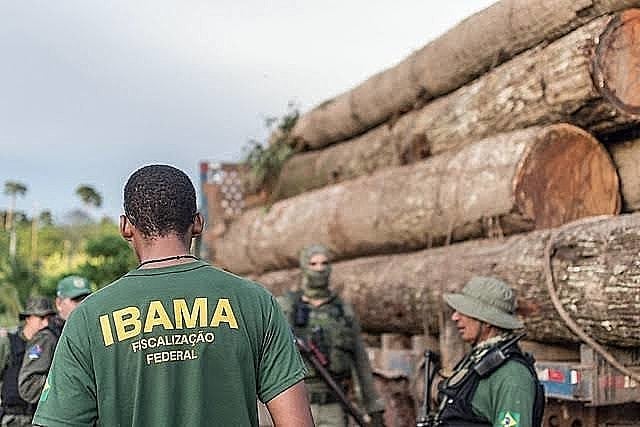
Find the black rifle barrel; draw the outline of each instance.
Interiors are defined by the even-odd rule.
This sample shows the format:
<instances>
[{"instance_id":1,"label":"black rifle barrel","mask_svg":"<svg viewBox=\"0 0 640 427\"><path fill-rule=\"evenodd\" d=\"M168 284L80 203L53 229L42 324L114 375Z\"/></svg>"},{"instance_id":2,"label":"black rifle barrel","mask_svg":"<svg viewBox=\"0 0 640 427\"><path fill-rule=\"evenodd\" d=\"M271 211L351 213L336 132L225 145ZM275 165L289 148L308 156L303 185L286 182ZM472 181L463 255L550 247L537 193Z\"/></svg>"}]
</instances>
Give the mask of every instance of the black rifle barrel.
<instances>
[{"instance_id":1,"label":"black rifle barrel","mask_svg":"<svg viewBox=\"0 0 640 427\"><path fill-rule=\"evenodd\" d=\"M309 361L320 375L323 380L330 388L345 409L354 419L359 426L364 427L368 425L367 419L368 415L364 414L361 410L354 406L345 394L341 387L337 384L327 369L322 364L310 347L302 338L296 336L295 339L297 346L305 359Z\"/></svg>"},{"instance_id":2,"label":"black rifle barrel","mask_svg":"<svg viewBox=\"0 0 640 427\"><path fill-rule=\"evenodd\" d=\"M437 369L437 365L439 364L439 356L431 350L427 350L424 354L425 365L424 367L425 371L424 378L424 395L420 413L416 423L416 427L431 427L433 420L433 415L430 410L431 400L431 388L435 373ZM432 364L434 365L434 369L432 371Z\"/></svg>"}]
</instances>

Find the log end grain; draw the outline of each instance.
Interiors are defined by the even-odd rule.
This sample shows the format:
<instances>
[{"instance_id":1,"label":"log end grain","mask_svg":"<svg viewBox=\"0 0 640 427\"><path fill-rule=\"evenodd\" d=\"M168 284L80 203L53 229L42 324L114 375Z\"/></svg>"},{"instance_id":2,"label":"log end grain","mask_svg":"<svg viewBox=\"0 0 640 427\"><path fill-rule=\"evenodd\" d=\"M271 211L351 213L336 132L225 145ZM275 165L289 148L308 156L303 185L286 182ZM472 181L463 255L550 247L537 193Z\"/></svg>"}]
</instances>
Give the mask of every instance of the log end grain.
<instances>
[{"instance_id":1,"label":"log end grain","mask_svg":"<svg viewBox=\"0 0 640 427\"><path fill-rule=\"evenodd\" d=\"M640 116L640 9L629 9L613 18L601 36L597 46L593 62L593 70L594 82L600 93L623 113Z\"/></svg>"},{"instance_id":2,"label":"log end grain","mask_svg":"<svg viewBox=\"0 0 640 427\"><path fill-rule=\"evenodd\" d=\"M555 227L583 217L615 214L619 213L620 207L619 182L616 170L606 150L594 137L577 127L565 123L547 127L538 135L539 141L531 147L520 163L514 179L516 206L523 215L533 220L537 229Z\"/></svg>"}]
</instances>

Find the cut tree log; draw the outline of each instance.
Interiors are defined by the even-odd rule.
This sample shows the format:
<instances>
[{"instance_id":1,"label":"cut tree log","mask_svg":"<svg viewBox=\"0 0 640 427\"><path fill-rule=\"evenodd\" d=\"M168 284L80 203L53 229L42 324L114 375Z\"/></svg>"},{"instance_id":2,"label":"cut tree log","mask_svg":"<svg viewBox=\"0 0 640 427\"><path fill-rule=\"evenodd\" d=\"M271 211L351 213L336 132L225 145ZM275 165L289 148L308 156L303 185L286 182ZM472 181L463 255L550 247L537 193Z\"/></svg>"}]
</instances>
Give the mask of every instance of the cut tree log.
<instances>
[{"instance_id":1,"label":"cut tree log","mask_svg":"<svg viewBox=\"0 0 640 427\"><path fill-rule=\"evenodd\" d=\"M322 150L296 155L286 162L280 174L272 199L277 200L327 185L371 173L381 168L412 163L431 154L437 154L498 133L538 125L566 122L579 126L593 133L607 132L626 127L640 120L640 88L635 74L640 64L640 11L634 8L613 17L602 17L576 30L546 47L524 53L481 77L471 84L433 101L422 108L399 117L397 121L384 124L358 137Z\"/></svg>"},{"instance_id":2,"label":"cut tree log","mask_svg":"<svg viewBox=\"0 0 640 427\"><path fill-rule=\"evenodd\" d=\"M628 212L640 210L640 139L636 139L624 142L608 144L607 147L612 157L617 168L620 181L620 186L622 197L623 209Z\"/></svg>"},{"instance_id":3,"label":"cut tree log","mask_svg":"<svg viewBox=\"0 0 640 427\"><path fill-rule=\"evenodd\" d=\"M368 177L328 187L275 203L268 211L262 208L247 211L230 224L225 233L213 242L213 258L218 265L236 273L257 273L296 265L300 250L311 243L325 244L338 260L367 255L404 251L489 235L502 235L555 226L586 216L618 213L619 207L618 178L608 153L591 135L571 125L559 124L545 127L534 127L492 137L458 150L432 157L423 162L408 166L388 169Z\"/></svg>"},{"instance_id":4,"label":"cut tree log","mask_svg":"<svg viewBox=\"0 0 640 427\"><path fill-rule=\"evenodd\" d=\"M526 326L529 340L551 343L575 342L576 338L565 326L552 304L546 287L544 250L554 230L540 230L502 240L479 240L411 253L363 258L335 263L332 272L332 286L355 307L364 331L371 333L389 332L411 334L423 333L423 323L427 325L429 334L438 335L438 315L443 292L458 292L471 277L478 275L499 277L516 289L521 314ZM615 217L583 219L562 227L554 242L552 269L556 289L563 306L585 331L601 343L614 346L640 346L640 293L638 251L640 244L640 213ZM255 279L277 294L297 286L301 277L296 269L267 273Z\"/></svg>"},{"instance_id":5,"label":"cut tree log","mask_svg":"<svg viewBox=\"0 0 640 427\"><path fill-rule=\"evenodd\" d=\"M428 100L451 92L518 54L539 44L550 42L600 16L628 8L640 6L640 0L503 0L466 19L395 66L373 76L353 89L323 103L309 112L301 116L293 130L298 144L310 148L317 148L358 135L396 115L403 113Z\"/></svg>"}]
</instances>

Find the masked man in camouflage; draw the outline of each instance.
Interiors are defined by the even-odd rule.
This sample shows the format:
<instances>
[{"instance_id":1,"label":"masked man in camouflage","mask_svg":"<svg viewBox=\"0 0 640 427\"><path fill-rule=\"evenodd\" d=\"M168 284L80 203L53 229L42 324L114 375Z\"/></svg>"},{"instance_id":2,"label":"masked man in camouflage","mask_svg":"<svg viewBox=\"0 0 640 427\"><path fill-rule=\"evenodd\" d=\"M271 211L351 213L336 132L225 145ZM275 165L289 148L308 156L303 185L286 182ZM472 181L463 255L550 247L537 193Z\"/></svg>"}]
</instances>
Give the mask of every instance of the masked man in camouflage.
<instances>
[{"instance_id":1,"label":"masked man in camouflage","mask_svg":"<svg viewBox=\"0 0 640 427\"><path fill-rule=\"evenodd\" d=\"M351 382L352 373L357 377L365 407L371 418L373 426L382 426L384 405L378 397L374 387L371 369L360 333L360 326L352 307L329 289L329 282L331 270L328 250L320 245L312 245L301 251L300 264L302 271L302 285L300 291L290 293L278 299L292 326L294 333L300 338L315 345L327 359L327 367L333 378L347 390ZM306 364L310 374L304 379L310 394L311 408L317 427L347 425L347 416L337 398L328 386L310 364Z\"/></svg>"},{"instance_id":2,"label":"masked man in camouflage","mask_svg":"<svg viewBox=\"0 0 640 427\"><path fill-rule=\"evenodd\" d=\"M0 377L2 381L2 388L1 395L3 416L0 423L2 427L15 427L30 426L36 405L23 400L18 394L18 377L23 358L29 356L31 350L25 351L30 345L37 332L47 327L49 317L56 313L51 303L46 297L33 297L28 300L24 311L20 313L20 320L25 322L14 332L0 338Z\"/></svg>"},{"instance_id":3,"label":"masked man in camouflage","mask_svg":"<svg viewBox=\"0 0 640 427\"><path fill-rule=\"evenodd\" d=\"M440 384L440 404L436 419L436 426L478 426L537 427L541 425L544 402L544 393L535 373L533 357L522 352L517 343L518 337L513 331L523 328L523 323L515 316L516 302L512 289L498 279L487 277L475 277L466 284L461 293L445 294L444 298L447 304L455 310L452 317L463 340L472 346L471 350L456 366L452 375Z\"/></svg>"},{"instance_id":4,"label":"masked man in camouflage","mask_svg":"<svg viewBox=\"0 0 640 427\"><path fill-rule=\"evenodd\" d=\"M39 331L33 338L29 344L24 358L18 379L18 388L20 396L29 403L36 404L40 398L53 358L54 352L64 324L71 313L91 292L89 281L85 277L75 276L67 276L58 282L55 302L58 313L50 318L47 327Z\"/></svg>"}]
</instances>

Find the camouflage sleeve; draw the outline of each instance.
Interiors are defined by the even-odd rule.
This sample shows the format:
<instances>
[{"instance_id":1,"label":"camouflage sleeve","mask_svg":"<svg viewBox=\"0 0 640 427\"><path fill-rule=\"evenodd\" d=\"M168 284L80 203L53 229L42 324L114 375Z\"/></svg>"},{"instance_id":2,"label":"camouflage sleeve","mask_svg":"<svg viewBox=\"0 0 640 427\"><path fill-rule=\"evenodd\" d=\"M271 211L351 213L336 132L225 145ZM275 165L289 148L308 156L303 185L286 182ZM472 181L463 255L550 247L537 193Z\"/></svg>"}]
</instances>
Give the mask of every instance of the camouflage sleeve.
<instances>
[{"instance_id":1,"label":"camouflage sleeve","mask_svg":"<svg viewBox=\"0 0 640 427\"><path fill-rule=\"evenodd\" d=\"M0 379L4 376L4 371L9 364L10 352L10 343L9 338L6 334L0 335Z\"/></svg>"},{"instance_id":2,"label":"camouflage sleeve","mask_svg":"<svg viewBox=\"0 0 640 427\"><path fill-rule=\"evenodd\" d=\"M365 348L364 343L361 337L361 329L357 318L352 308L345 303L345 315L350 316L354 335L354 348L353 352L354 362L354 367L358 383L361 391L363 403L366 409L367 413L379 412L384 410L384 402L379 397L374 385L372 370L369 362L369 358Z\"/></svg>"},{"instance_id":3,"label":"camouflage sleeve","mask_svg":"<svg viewBox=\"0 0 640 427\"><path fill-rule=\"evenodd\" d=\"M48 373L50 368L57 340L50 331L45 329L37 333L31 341L27 344L22 364L18 378L18 390L21 397L26 401L32 403L38 402Z\"/></svg>"}]
</instances>

